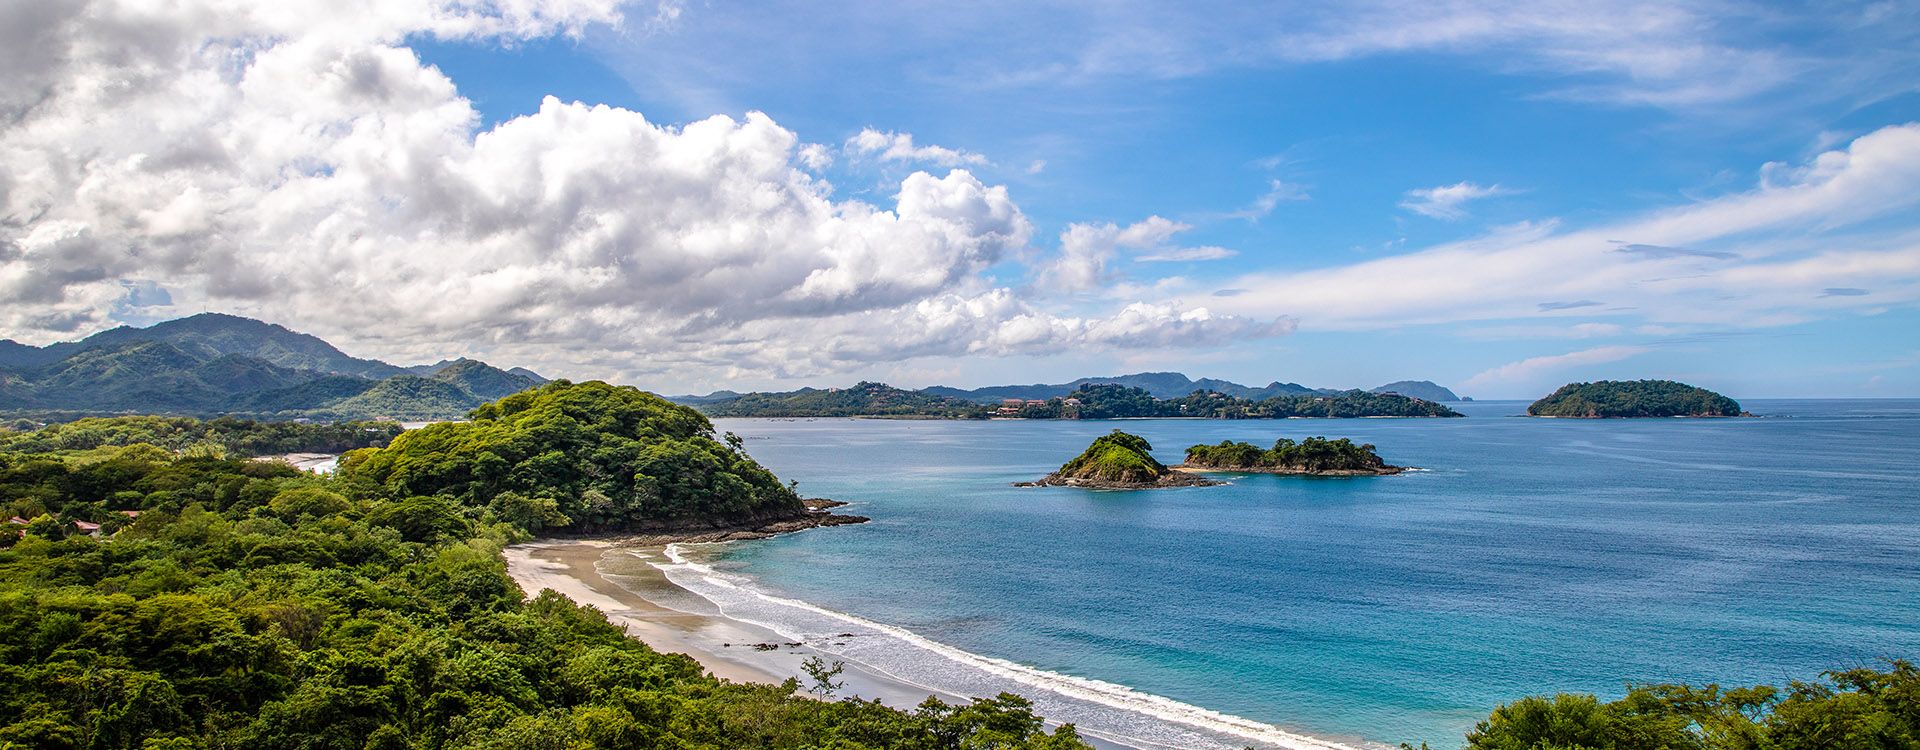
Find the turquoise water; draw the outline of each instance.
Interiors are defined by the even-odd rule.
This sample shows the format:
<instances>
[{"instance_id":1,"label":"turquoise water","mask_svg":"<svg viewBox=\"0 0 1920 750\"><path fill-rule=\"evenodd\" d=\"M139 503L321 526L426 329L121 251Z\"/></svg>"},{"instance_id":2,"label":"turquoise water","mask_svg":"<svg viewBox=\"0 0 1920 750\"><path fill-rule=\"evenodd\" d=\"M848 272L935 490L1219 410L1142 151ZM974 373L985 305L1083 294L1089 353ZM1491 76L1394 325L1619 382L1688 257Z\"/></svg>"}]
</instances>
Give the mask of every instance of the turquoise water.
<instances>
[{"instance_id":1,"label":"turquoise water","mask_svg":"<svg viewBox=\"0 0 1920 750\"><path fill-rule=\"evenodd\" d=\"M702 555L736 586L880 623L958 650L1039 670L1009 675L1045 694L1047 673L1112 683L1224 714L1326 737L1450 747L1496 703L1526 694L1569 690L1618 695L1627 681L1783 682L1890 657L1920 656L1920 401L1750 401L1760 419L1591 421L1520 419L1521 403L1472 403L1457 420L986 422L719 420L719 427L745 436L750 453L808 494L847 500L874 522L707 549ZM1375 443L1388 462L1427 469L1397 476L1331 479L1246 475L1223 487L1125 492L1009 486L1042 475L1115 426L1146 436L1169 464L1191 443L1329 435ZM1090 702L1051 702L1055 715L1137 739L1168 716L1160 705L1126 706L1095 695ZM818 611L748 605L713 587L722 608L805 633L828 628ZM912 666L906 645L889 640L846 649L857 660ZM1206 746L1210 740L1178 733L1150 739L1171 746ZM924 681L964 680L955 667ZM1152 714L1132 725L1114 711ZM1216 731L1221 748L1247 743Z\"/></svg>"}]
</instances>

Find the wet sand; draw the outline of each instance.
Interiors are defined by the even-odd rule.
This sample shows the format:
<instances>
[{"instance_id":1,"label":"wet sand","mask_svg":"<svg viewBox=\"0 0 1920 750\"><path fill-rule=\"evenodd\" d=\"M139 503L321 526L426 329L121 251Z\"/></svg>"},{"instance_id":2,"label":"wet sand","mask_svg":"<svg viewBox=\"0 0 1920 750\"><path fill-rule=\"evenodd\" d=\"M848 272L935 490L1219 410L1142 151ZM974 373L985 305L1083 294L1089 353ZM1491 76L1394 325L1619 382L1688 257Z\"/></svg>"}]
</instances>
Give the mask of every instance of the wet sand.
<instances>
[{"instance_id":1,"label":"wet sand","mask_svg":"<svg viewBox=\"0 0 1920 750\"><path fill-rule=\"evenodd\" d=\"M510 574L529 597L549 588L579 603L596 607L613 623L657 651L687 654L718 678L735 681L777 684L790 677L809 682L801 665L807 657L817 655L829 661L845 661L796 643L767 628L696 610L712 606L674 584L646 561L666 562L663 546L621 546L602 540L552 540L510 546L504 553ZM948 702L965 702L966 698L933 691L848 661L839 679L846 684L838 696L877 699L897 708L911 708L932 694ZM629 564L608 554L638 558ZM661 605L662 601L675 603L686 610ZM609 570L608 561L617 563L618 573ZM755 644L778 644L764 651Z\"/></svg>"}]
</instances>

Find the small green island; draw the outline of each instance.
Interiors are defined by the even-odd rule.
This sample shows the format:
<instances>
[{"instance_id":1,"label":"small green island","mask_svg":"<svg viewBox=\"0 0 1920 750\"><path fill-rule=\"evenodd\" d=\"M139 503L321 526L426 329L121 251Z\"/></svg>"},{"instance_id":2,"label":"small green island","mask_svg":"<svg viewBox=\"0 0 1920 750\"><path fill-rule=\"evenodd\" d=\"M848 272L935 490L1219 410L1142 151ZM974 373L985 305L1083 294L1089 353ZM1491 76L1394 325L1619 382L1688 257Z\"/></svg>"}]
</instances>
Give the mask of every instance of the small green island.
<instances>
[{"instance_id":1,"label":"small green island","mask_svg":"<svg viewBox=\"0 0 1920 750\"><path fill-rule=\"evenodd\" d=\"M1272 448L1264 450L1250 443L1227 441L1214 445L1195 445L1188 449L1185 462L1180 468L1189 470L1322 476L1366 476L1395 474L1405 471L1405 467L1387 465L1371 444L1357 444L1346 438L1307 437L1297 442L1286 438L1277 439Z\"/></svg>"},{"instance_id":2,"label":"small green island","mask_svg":"<svg viewBox=\"0 0 1920 750\"><path fill-rule=\"evenodd\" d=\"M1176 470L1161 463L1151 456L1152 447L1143 437L1115 430L1109 434L1096 438L1084 452L1065 464L1057 471L1038 481L1016 483L1016 486L1067 486L1098 489L1142 489L1217 485L1223 483Z\"/></svg>"},{"instance_id":3,"label":"small green island","mask_svg":"<svg viewBox=\"0 0 1920 750\"><path fill-rule=\"evenodd\" d=\"M1527 412L1530 417L1585 418L1724 417L1752 416L1743 411L1737 401L1710 390L1670 380L1637 380L1633 381L1600 381L1568 384L1530 405Z\"/></svg>"}]
</instances>

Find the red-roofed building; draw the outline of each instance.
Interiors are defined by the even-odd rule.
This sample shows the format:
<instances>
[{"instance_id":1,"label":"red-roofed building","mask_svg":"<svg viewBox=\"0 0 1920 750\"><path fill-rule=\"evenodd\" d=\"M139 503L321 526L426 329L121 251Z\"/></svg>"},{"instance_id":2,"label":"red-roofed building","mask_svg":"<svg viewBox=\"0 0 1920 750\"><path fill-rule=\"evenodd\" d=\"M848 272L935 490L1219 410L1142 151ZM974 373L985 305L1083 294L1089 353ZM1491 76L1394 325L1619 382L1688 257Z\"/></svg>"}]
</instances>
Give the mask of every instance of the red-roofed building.
<instances>
[{"instance_id":1,"label":"red-roofed building","mask_svg":"<svg viewBox=\"0 0 1920 750\"><path fill-rule=\"evenodd\" d=\"M79 531L90 536L99 536L101 527L100 524L77 520L72 523Z\"/></svg>"}]
</instances>

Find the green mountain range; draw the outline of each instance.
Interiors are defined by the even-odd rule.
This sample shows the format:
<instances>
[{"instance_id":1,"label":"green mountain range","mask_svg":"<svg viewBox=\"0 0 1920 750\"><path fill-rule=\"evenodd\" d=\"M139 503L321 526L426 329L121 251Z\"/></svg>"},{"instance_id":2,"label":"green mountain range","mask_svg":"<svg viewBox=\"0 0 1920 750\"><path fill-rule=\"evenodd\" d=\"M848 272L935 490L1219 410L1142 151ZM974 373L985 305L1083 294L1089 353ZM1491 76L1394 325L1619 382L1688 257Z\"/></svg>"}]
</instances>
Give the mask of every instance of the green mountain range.
<instances>
[{"instance_id":1,"label":"green mountain range","mask_svg":"<svg viewBox=\"0 0 1920 750\"><path fill-rule=\"evenodd\" d=\"M1255 387L1213 378L1194 379L1179 372L1144 372L1110 377L1083 377L1067 383L989 386L975 389L935 386L912 392L926 396L997 406L1008 399L1043 400L1064 397L1088 385L1116 385L1139 389L1158 399L1177 399L1201 390L1249 401L1258 401L1287 396L1333 396L1346 393L1348 389L1314 388L1295 383L1275 381L1265 386ZM1409 381L1403 380L1369 389L1374 394L1393 393L1432 402L1455 402L1465 400L1446 388L1429 381ZM741 393L729 390L716 391L705 395L684 395L667 397L677 403L702 407L743 399L742 408L770 397L781 398L823 389L802 389L798 391L767 393Z\"/></svg>"},{"instance_id":2,"label":"green mountain range","mask_svg":"<svg viewBox=\"0 0 1920 750\"><path fill-rule=\"evenodd\" d=\"M1402 380L1370 389L1371 393L1380 394L1393 393L1432 402L1457 402L1471 399L1462 398L1449 389L1429 381L1406 381Z\"/></svg>"},{"instance_id":3,"label":"green mountain range","mask_svg":"<svg viewBox=\"0 0 1920 750\"><path fill-rule=\"evenodd\" d=\"M525 369L505 370L465 357L411 368L349 356L320 338L249 318L209 313L138 328L121 326L80 340L38 347L0 340L0 411L24 413L105 414L136 412L193 415L227 414L282 418L364 419L378 417L421 420L457 418L478 405L547 382Z\"/></svg>"},{"instance_id":4,"label":"green mountain range","mask_svg":"<svg viewBox=\"0 0 1920 750\"><path fill-rule=\"evenodd\" d=\"M690 404L712 417L835 417L858 416L906 416L964 418L980 418L986 416L985 408L970 401L932 394L926 391L909 391L874 382L861 382L850 388L838 389L819 389L809 388L783 393L753 393L709 401L696 401Z\"/></svg>"},{"instance_id":5,"label":"green mountain range","mask_svg":"<svg viewBox=\"0 0 1920 750\"><path fill-rule=\"evenodd\" d=\"M1100 419L1158 417L1198 417L1232 419L1265 419L1299 417L1456 417L1462 415L1441 404L1397 394L1354 391L1277 395L1255 400L1202 389L1177 397L1161 398L1142 388L1110 383L1087 383L1065 394L1044 400L1024 400L1017 404L986 404L923 390L903 390L880 383L863 382L846 389L807 389L775 393L751 393L728 398L695 400L687 404L712 417L761 417L776 418L857 416L976 419L998 417L1037 419Z\"/></svg>"}]
</instances>

